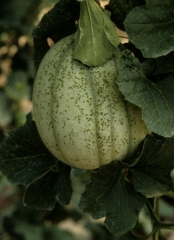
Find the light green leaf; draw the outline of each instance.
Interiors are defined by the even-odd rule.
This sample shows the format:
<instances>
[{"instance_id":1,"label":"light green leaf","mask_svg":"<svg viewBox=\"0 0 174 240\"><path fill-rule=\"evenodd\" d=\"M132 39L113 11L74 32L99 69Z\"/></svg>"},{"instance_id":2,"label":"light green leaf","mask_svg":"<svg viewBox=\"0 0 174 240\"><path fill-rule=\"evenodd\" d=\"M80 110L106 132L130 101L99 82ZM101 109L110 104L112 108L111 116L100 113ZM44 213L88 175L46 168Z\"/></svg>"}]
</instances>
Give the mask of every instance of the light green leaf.
<instances>
[{"instance_id":1,"label":"light green leaf","mask_svg":"<svg viewBox=\"0 0 174 240\"><path fill-rule=\"evenodd\" d=\"M174 1L168 0L146 0L146 5L139 7L133 9L127 16L126 20L124 21L125 29L129 36L131 42L134 43L137 48L140 49L144 57L149 58L154 58L165 55L174 50Z\"/></svg>"},{"instance_id":2,"label":"light green leaf","mask_svg":"<svg viewBox=\"0 0 174 240\"><path fill-rule=\"evenodd\" d=\"M79 26L77 31L75 35L74 48L74 58L80 60L84 64L91 66L99 66L105 63L109 59L111 58L114 53L117 49L117 47L120 42L119 38L117 34L115 26L110 19L108 12L100 7L94 0L87 0L82 2L81 1Z\"/></svg>"},{"instance_id":3,"label":"light green leaf","mask_svg":"<svg viewBox=\"0 0 174 240\"><path fill-rule=\"evenodd\" d=\"M124 96L126 100L133 103L138 106L142 109L142 115L145 122L149 129L150 130L162 136L166 137L170 137L174 135L174 77L174 73L172 73L167 77L158 83L157 84L150 81L146 78L142 69L142 65L137 59L133 57L130 51L126 50L122 54L118 65L119 71L119 75L117 81L118 86L120 90Z\"/></svg>"}]
</instances>

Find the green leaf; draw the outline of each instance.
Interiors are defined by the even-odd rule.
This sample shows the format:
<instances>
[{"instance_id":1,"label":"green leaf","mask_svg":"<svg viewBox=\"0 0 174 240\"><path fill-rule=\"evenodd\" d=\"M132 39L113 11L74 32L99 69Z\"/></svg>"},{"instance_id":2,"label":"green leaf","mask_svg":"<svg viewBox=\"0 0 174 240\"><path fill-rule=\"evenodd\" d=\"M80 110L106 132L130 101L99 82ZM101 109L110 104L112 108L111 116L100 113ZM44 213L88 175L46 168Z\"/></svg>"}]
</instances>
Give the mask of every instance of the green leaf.
<instances>
[{"instance_id":1,"label":"green leaf","mask_svg":"<svg viewBox=\"0 0 174 240\"><path fill-rule=\"evenodd\" d=\"M124 234L134 227L137 220L138 214L145 204L145 197L139 193L135 192L132 185L124 180L124 177L122 173L122 166L120 162L116 162L104 166L99 169L91 174L91 182L86 185L86 189L82 196L80 201L79 206L82 210L91 214L94 219L100 218L106 216L105 224L109 231L116 237L118 237Z\"/></svg>"},{"instance_id":2,"label":"green leaf","mask_svg":"<svg viewBox=\"0 0 174 240\"><path fill-rule=\"evenodd\" d=\"M19 127L13 131L9 132L0 146L0 170L7 178L12 184L17 184L28 185L30 182L46 173L53 166L54 166L57 161L50 153L44 145L37 132L36 126L34 121L32 121L32 117L30 113L27 117L27 120L24 126Z\"/></svg>"},{"instance_id":3,"label":"green leaf","mask_svg":"<svg viewBox=\"0 0 174 240\"><path fill-rule=\"evenodd\" d=\"M119 28L122 30L125 30L123 23L128 13L134 8L138 6L144 5L145 4L145 0L133 0L129 1L121 0L110 0L108 5L106 7L110 12L111 10L111 19L117 26Z\"/></svg>"},{"instance_id":4,"label":"green leaf","mask_svg":"<svg viewBox=\"0 0 174 240\"><path fill-rule=\"evenodd\" d=\"M75 21L79 19L80 5L78 1L74 0L59 0L55 5L49 12L44 15L39 24L35 27L33 31L33 35L34 39L33 40L34 44L33 48L35 69L37 70L39 66L41 61L46 53L49 49L47 38L50 37L56 42L65 37L72 34L73 33L77 30L76 26Z\"/></svg>"},{"instance_id":5,"label":"green leaf","mask_svg":"<svg viewBox=\"0 0 174 240\"><path fill-rule=\"evenodd\" d=\"M174 23L174 2L170 0L146 0L146 4L147 5L135 8L128 14L124 23L127 34L128 33L130 41L135 44L136 47L141 50L144 57L149 58L154 58L165 55L174 50L174 27L173 29Z\"/></svg>"},{"instance_id":6,"label":"green leaf","mask_svg":"<svg viewBox=\"0 0 174 240\"><path fill-rule=\"evenodd\" d=\"M81 2L79 26L77 31L75 35L74 48L74 58L80 60L84 64L91 66L99 66L105 63L109 59L110 59L116 50L120 42L119 38L116 31L115 26L110 19L108 13L103 9L93 0L86 0Z\"/></svg>"},{"instance_id":7,"label":"green leaf","mask_svg":"<svg viewBox=\"0 0 174 240\"><path fill-rule=\"evenodd\" d=\"M32 119L31 113L29 114L25 125L16 129L9 133L0 146L0 170L7 178L12 184L17 184L28 185L26 192L25 200L28 204L26 205L32 206L38 208L45 208L49 209L53 207L53 205L57 199L61 204L68 204L70 200L72 192L70 177L70 167L58 161L47 149L44 145L37 131L35 123ZM33 194L37 196L37 202L34 202L34 197L32 201L30 196ZM42 192L43 188L45 190ZM38 193L39 195L35 194Z\"/></svg>"},{"instance_id":8,"label":"green leaf","mask_svg":"<svg viewBox=\"0 0 174 240\"><path fill-rule=\"evenodd\" d=\"M107 240L105 239L110 240L116 240L116 239L107 229L102 223L97 223L90 221L89 221L85 224L85 228L87 228L90 232L92 235L92 239Z\"/></svg>"},{"instance_id":9,"label":"green leaf","mask_svg":"<svg viewBox=\"0 0 174 240\"><path fill-rule=\"evenodd\" d=\"M147 197L152 197L165 194L173 189L173 182L171 176L171 172L174 167L173 155L174 157L174 137L165 139L165 138L149 135L145 141L144 148L142 154L139 159L138 163L131 169L134 187L137 192L140 192Z\"/></svg>"},{"instance_id":10,"label":"green leaf","mask_svg":"<svg viewBox=\"0 0 174 240\"><path fill-rule=\"evenodd\" d=\"M174 83L173 79L174 77L174 73L172 73L162 81L156 84L148 80L144 74L141 63L137 59L132 56L130 51L126 50L122 53L118 66L119 70L119 75L117 81L118 86L125 98L127 100L142 108L142 112L143 118L146 124L150 130L158 134L166 137L170 137L174 135Z\"/></svg>"},{"instance_id":11,"label":"green leaf","mask_svg":"<svg viewBox=\"0 0 174 240\"><path fill-rule=\"evenodd\" d=\"M75 0L59 0L51 10L44 15L38 25L34 28L33 32L33 36L34 38L43 39L51 36L57 34L58 36L58 40L67 36L70 35L76 31L75 21L79 19L79 15L80 9L79 4L80 3Z\"/></svg>"},{"instance_id":12,"label":"green leaf","mask_svg":"<svg viewBox=\"0 0 174 240\"><path fill-rule=\"evenodd\" d=\"M54 207L57 200L62 204L65 205L69 204L71 198L72 192L70 177L69 178L71 168L68 166L64 164L59 162L58 169L50 169L50 171L43 176L39 178L34 180L27 188L24 197L24 204L27 206L40 210L44 209L48 210L52 210Z\"/></svg>"},{"instance_id":13,"label":"green leaf","mask_svg":"<svg viewBox=\"0 0 174 240\"><path fill-rule=\"evenodd\" d=\"M164 73L169 73L174 71L174 52L172 52L170 53L165 56L160 57L153 59L147 59L142 65L142 67L145 63L146 64L148 68L152 68L150 67L153 66L153 70L150 73L150 75L154 75Z\"/></svg>"}]
</instances>

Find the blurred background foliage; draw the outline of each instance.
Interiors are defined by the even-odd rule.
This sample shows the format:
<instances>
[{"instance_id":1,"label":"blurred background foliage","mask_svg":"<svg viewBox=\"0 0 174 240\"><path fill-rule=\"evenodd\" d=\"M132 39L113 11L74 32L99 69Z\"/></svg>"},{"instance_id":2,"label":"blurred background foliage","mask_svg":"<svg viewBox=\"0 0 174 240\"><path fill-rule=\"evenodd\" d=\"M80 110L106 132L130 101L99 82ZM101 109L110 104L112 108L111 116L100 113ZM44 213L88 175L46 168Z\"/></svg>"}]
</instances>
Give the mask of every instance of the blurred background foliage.
<instances>
[{"instance_id":1,"label":"blurred background foliage","mask_svg":"<svg viewBox=\"0 0 174 240\"><path fill-rule=\"evenodd\" d=\"M26 114L31 111L32 107L31 98L31 91L35 73L34 70L32 55L32 31L34 26L37 25L43 14L49 10L54 5L55 1L51 0L40 0L36 1L32 0L26 0L22 1L18 0L2 0L0 4L1 5L0 10L0 103L1 101L0 110L0 125L1 129L8 131L24 123Z\"/></svg>"},{"instance_id":2,"label":"blurred background foliage","mask_svg":"<svg viewBox=\"0 0 174 240\"><path fill-rule=\"evenodd\" d=\"M0 5L0 142L2 142L5 134L12 129L24 124L26 118L26 114L32 110L31 96L35 73L33 59L33 47L32 30L39 22L43 15L51 9L57 1L55 0L1 0ZM97 222L92 220L89 215L81 213L76 206L79 200L80 194L83 191L85 183L89 181L89 176L88 172L83 172L73 171L72 178L74 192L71 205L65 208L58 203L53 211L39 211L23 206L22 200L23 190L22 186L15 187L9 184L6 180L4 176L0 175L0 240L55 240L59 239L64 240L112 240L116 239L107 231L103 224L103 220ZM160 199L160 212L162 220L171 222L174 221L174 196L171 194ZM148 212L145 209L140 216L140 220L137 229L143 229L144 233L149 233L151 229L151 224ZM170 232L166 232L166 239L173 239Z\"/></svg>"},{"instance_id":3,"label":"blurred background foliage","mask_svg":"<svg viewBox=\"0 0 174 240\"><path fill-rule=\"evenodd\" d=\"M33 29L39 22L44 14L48 12L55 4L57 0L1 0L0 5L0 143L2 142L5 135L11 130L25 123L26 118L26 114L32 111L32 104L31 100L32 90L35 74L33 59L33 42L32 33ZM0 240L55 240L59 239L64 240L82 240L106 239L110 240L114 239L102 224L92 221L89 216L81 213L76 206L79 199L81 190L89 177L87 173L74 173L74 187L75 191L73 197L72 203L69 207L64 207L57 203L54 210L50 211L40 211L23 206L22 198L24 190L22 186L13 186L9 184L4 176L0 174ZM79 177L81 180L77 181Z\"/></svg>"}]
</instances>

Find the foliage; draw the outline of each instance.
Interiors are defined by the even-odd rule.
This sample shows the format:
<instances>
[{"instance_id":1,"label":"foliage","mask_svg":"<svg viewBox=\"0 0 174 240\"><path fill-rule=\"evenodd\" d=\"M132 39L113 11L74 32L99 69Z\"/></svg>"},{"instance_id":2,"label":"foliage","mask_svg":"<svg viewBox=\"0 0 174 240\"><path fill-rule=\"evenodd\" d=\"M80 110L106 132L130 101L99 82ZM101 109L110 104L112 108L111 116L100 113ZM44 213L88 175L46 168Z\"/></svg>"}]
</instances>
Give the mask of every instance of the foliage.
<instances>
[{"instance_id":1,"label":"foliage","mask_svg":"<svg viewBox=\"0 0 174 240\"><path fill-rule=\"evenodd\" d=\"M21 111L19 104L21 98L30 99L34 73L34 68L32 64L30 55L31 45L28 40L26 46L21 48L17 41L21 34L27 33L31 27L28 20L25 27L21 26L21 18L26 15L22 11L20 16L13 16L15 20L11 25L7 17L1 15L0 24L2 33L7 32L8 36L12 36L18 47L19 51L13 55L21 63L12 65L12 74L8 73L9 83L0 88L0 97L2 102L0 124L4 126L4 121L6 125L4 129L17 128L4 136L3 131L0 131L0 170L11 184L17 184L22 186L23 201L25 205L38 209L38 215L42 219L36 227L32 225L27 216L32 211L32 216L36 215L34 210L19 206L16 212L12 210L9 217L5 220L3 226L6 232L12 235L17 234L25 236L21 239L30 239L32 230L36 232L37 239L42 239L43 235L50 239L75 239L72 235L55 228L53 223L51 231L44 223L44 210L52 212L56 209L57 204L64 209L63 205L69 204L74 188L74 179L79 178L85 189L81 195L79 203L79 209L90 214L94 219L105 218L106 228L99 224L95 224L87 221L85 228L90 229L91 233L99 239L103 239L134 240L141 238L146 239L152 236L156 239L164 239L162 229L174 229L174 223L163 223L160 218L162 214L158 208L163 202L168 202L166 209L173 203L173 181L171 173L174 167L173 159L174 155L174 87L173 83L174 73L174 46L173 42L174 32L173 26L174 18L174 2L167 0L126 1L120 0L111 0L106 9L110 11L112 22L109 22L108 11L100 9L96 2L94 8L91 0L80 3L73 0L60 0L55 5L42 19L33 31L34 45L34 62L36 71L49 46L47 40L48 36L55 41L76 32L77 36L76 46L80 47L76 53L79 57L84 47L84 40L88 40L91 50L87 65L93 65L90 58L105 43L115 47L109 47L110 55L119 54L119 77L117 81L118 86L127 101L131 102L141 107L144 120L150 130L149 134L133 157L120 162L114 162L93 171L83 171L79 169L73 169L54 158L42 143L31 114L27 115L26 123L22 126L15 128L19 123L23 123L24 113L21 120L17 121L16 113ZM118 46L117 35L113 41L113 23L118 27L126 31L129 37L129 42ZM146 230L140 218L141 213L150 222L151 230ZM86 9L82 6L88 3L90 4L87 18L80 15ZM3 47L7 41L5 35L1 34L1 46ZM24 210L28 211L23 222L21 215ZM13 232L9 233L9 221L13 226ZM82 181L86 173L90 181ZM100 22L94 27L95 17ZM23 11L29 8L24 3ZM95 41L100 33L101 40ZM81 20L78 27L77 23L79 16ZM34 14L38 14L37 5ZM86 29L93 34L86 34ZM95 60L101 58L100 53ZM85 38L80 39L84 32ZM17 0L12 1L15 6ZM4 3L2 8L8 7ZM15 110L11 107L15 103ZM105 60L108 58L104 52ZM7 55L2 55L5 60ZM26 228L30 230L25 233ZM96 13L95 9L101 13Z\"/></svg>"},{"instance_id":2,"label":"foliage","mask_svg":"<svg viewBox=\"0 0 174 240\"><path fill-rule=\"evenodd\" d=\"M119 72L118 85L120 90L124 95L127 100L137 105L142 108L143 118L147 125L150 130L162 136L168 137L172 137L174 132L174 127L173 123L174 115L174 104L173 106L174 98L174 84L173 82L174 72L169 73L163 80L156 83L149 81L148 76L146 76L143 70L143 65L135 58L131 54L127 49L122 54L120 59L119 66Z\"/></svg>"},{"instance_id":3,"label":"foliage","mask_svg":"<svg viewBox=\"0 0 174 240\"><path fill-rule=\"evenodd\" d=\"M111 23L110 18L108 13L104 10L96 3L89 0L85 0L87 1L82 2L80 6L80 16L79 21L78 28L75 35L74 54L74 59L78 59L84 64L91 66L99 66L105 63L109 59L110 59L114 51L116 51L118 45L120 41L115 30L115 25ZM103 21L103 27L100 26ZM98 36L102 36L99 39ZM105 48L102 48L104 44ZM90 21L90 25L88 24Z\"/></svg>"},{"instance_id":4,"label":"foliage","mask_svg":"<svg viewBox=\"0 0 174 240\"><path fill-rule=\"evenodd\" d=\"M159 1L157 0L149 1L151 0L146 0L146 5L132 10L127 17L124 22L125 27L127 32L130 37L130 41L134 43L136 47L140 49L144 57L149 58L155 58L166 55L174 50L173 41L174 36L173 35L174 11L174 3L169 0L164 1L164 0ZM152 10L155 9L155 12Z\"/></svg>"}]
</instances>

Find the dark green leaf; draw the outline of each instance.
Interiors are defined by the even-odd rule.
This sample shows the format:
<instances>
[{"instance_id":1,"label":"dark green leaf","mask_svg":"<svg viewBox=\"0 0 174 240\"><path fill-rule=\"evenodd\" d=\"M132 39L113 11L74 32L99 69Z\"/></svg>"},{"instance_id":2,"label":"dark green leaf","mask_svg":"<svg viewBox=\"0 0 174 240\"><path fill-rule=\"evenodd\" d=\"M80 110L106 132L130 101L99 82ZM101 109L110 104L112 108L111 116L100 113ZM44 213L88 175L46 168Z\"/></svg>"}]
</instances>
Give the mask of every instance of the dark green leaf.
<instances>
[{"instance_id":1,"label":"dark green leaf","mask_svg":"<svg viewBox=\"0 0 174 240\"><path fill-rule=\"evenodd\" d=\"M91 180L89 184L87 184L86 189L82 196L79 206L84 211L92 214L93 218L101 218L105 216L106 214L107 209L104 209L105 205L106 200L107 201L108 197L118 180L118 178L121 173L121 167L119 163L115 164L109 164L102 167L91 175Z\"/></svg>"},{"instance_id":2,"label":"dark green leaf","mask_svg":"<svg viewBox=\"0 0 174 240\"><path fill-rule=\"evenodd\" d=\"M34 57L35 69L37 70L43 57L48 50L49 48L47 41L47 37L51 37L55 42L75 32L76 28L75 21L79 19L79 13L80 11L79 4L80 3L75 0L61 0L57 2L57 3L48 13L44 15L39 24L35 27L33 31L34 43Z\"/></svg>"},{"instance_id":3,"label":"dark green leaf","mask_svg":"<svg viewBox=\"0 0 174 240\"><path fill-rule=\"evenodd\" d=\"M24 204L28 206L37 209L45 209L50 210L54 208L57 199L61 204L69 204L71 197L72 193L71 182L69 177L71 168L63 163L59 163L58 169L51 169L44 175L33 181L27 188L24 197Z\"/></svg>"},{"instance_id":4,"label":"dark green leaf","mask_svg":"<svg viewBox=\"0 0 174 240\"><path fill-rule=\"evenodd\" d=\"M106 7L110 12L111 10L111 19L116 25L116 26L122 30L125 30L123 23L128 13L134 8L138 6L144 5L145 4L145 0L133 0L129 1L121 0L110 0L108 5Z\"/></svg>"},{"instance_id":5,"label":"dark green leaf","mask_svg":"<svg viewBox=\"0 0 174 240\"><path fill-rule=\"evenodd\" d=\"M25 195L25 201L28 206L34 207L42 209L43 208L52 209L57 199L61 204L68 204L70 200L72 192L70 177L70 167L58 161L47 149L42 142L37 132L36 126L30 113L27 117L27 123L22 127L20 127L10 133L4 140L0 146L0 169L2 173L6 176L11 183L16 184L28 185Z\"/></svg>"},{"instance_id":6,"label":"dark green leaf","mask_svg":"<svg viewBox=\"0 0 174 240\"><path fill-rule=\"evenodd\" d=\"M65 205L69 204L71 198L72 192L72 190L70 176L71 167L60 162L59 163L59 170L60 168L59 177L58 184L59 184L57 193L56 198L60 204Z\"/></svg>"},{"instance_id":7,"label":"dark green leaf","mask_svg":"<svg viewBox=\"0 0 174 240\"><path fill-rule=\"evenodd\" d=\"M30 182L46 173L53 166L54 166L57 161L50 153L44 145L39 136L34 121L32 121L32 116L28 114L27 120L25 125L17 128L17 129L10 132L3 141L0 146L0 170L7 178L12 184L21 184L26 185L30 183Z\"/></svg>"},{"instance_id":8,"label":"dark green leaf","mask_svg":"<svg viewBox=\"0 0 174 240\"><path fill-rule=\"evenodd\" d=\"M110 19L110 18L107 12L101 8L99 4L92 0L86 0L81 2L79 26L77 31L75 35L74 48L74 58L80 60L84 64L91 66L99 66L103 64L110 58L111 58L115 51L116 51L120 41L116 31L115 26Z\"/></svg>"},{"instance_id":9,"label":"dark green leaf","mask_svg":"<svg viewBox=\"0 0 174 240\"><path fill-rule=\"evenodd\" d=\"M148 80L144 74L141 63L137 59L132 56L130 51L126 50L122 53L119 63L119 76L117 80L118 87L123 94L126 100L135 104L142 108L142 112L143 118L146 124L150 130L158 134L166 137L170 137L174 135L174 83L173 79L174 77L174 73L172 73L162 81L156 84Z\"/></svg>"},{"instance_id":10,"label":"dark green leaf","mask_svg":"<svg viewBox=\"0 0 174 240\"><path fill-rule=\"evenodd\" d=\"M164 194L168 192L173 189L173 184L171 176L171 171L173 170L174 166L173 155L174 157L174 137L165 139L166 138L161 138L155 137L149 134L146 140L145 139L144 148L142 154L139 159L138 163L132 168L132 176L134 187L137 192L140 192L147 197L152 197Z\"/></svg>"},{"instance_id":11,"label":"dark green leaf","mask_svg":"<svg viewBox=\"0 0 174 240\"><path fill-rule=\"evenodd\" d=\"M70 35L76 31L76 28L75 21L79 19L79 15L80 11L79 4L77 1L73 0L61 0L57 2L57 3L49 12L45 14L38 25L33 31L33 37L35 38L42 39L46 39L46 38L56 34L57 32L57 40L59 40L64 37Z\"/></svg>"},{"instance_id":12,"label":"dark green leaf","mask_svg":"<svg viewBox=\"0 0 174 240\"><path fill-rule=\"evenodd\" d=\"M153 65L153 67L152 71L148 72L151 74L149 75L154 75L162 73L169 73L174 71L174 52L169 53L168 55L153 59L149 59L144 62L142 66L145 64L147 64L148 68L151 68Z\"/></svg>"},{"instance_id":13,"label":"dark green leaf","mask_svg":"<svg viewBox=\"0 0 174 240\"><path fill-rule=\"evenodd\" d=\"M116 240L116 239L107 229L103 224L97 223L90 221L89 221L85 224L85 228L87 228L91 233L93 238L91 239L107 240L105 239L110 240Z\"/></svg>"},{"instance_id":14,"label":"dark green leaf","mask_svg":"<svg viewBox=\"0 0 174 240\"><path fill-rule=\"evenodd\" d=\"M91 175L91 183L87 184L85 192L83 193L80 201L79 206L82 210L91 214L93 218L97 219L106 216L105 224L109 231L116 237L118 237L124 234L135 226L137 219L138 214L145 204L145 197L142 195L134 191L133 186L124 180L124 177L122 173L122 167L120 162L115 162L102 167Z\"/></svg>"},{"instance_id":15,"label":"dark green leaf","mask_svg":"<svg viewBox=\"0 0 174 240\"><path fill-rule=\"evenodd\" d=\"M174 27L173 29L174 23L174 2L170 0L146 0L146 4L147 5L135 8L128 14L124 23L126 31L128 34L131 42L133 42L138 49L140 49L144 57L148 58L154 58L165 55L174 50Z\"/></svg>"},{"instance_id":16,"label":"dark green leaf","mask_svg":"<svg viewBox=\"0 0 174 240\"><path fill-rule=\"evenodd\" d=\"M141 240L141 238L139 238L134 235L130 232L127 233L117 240Z\"/></svg>"}]
</instances>

